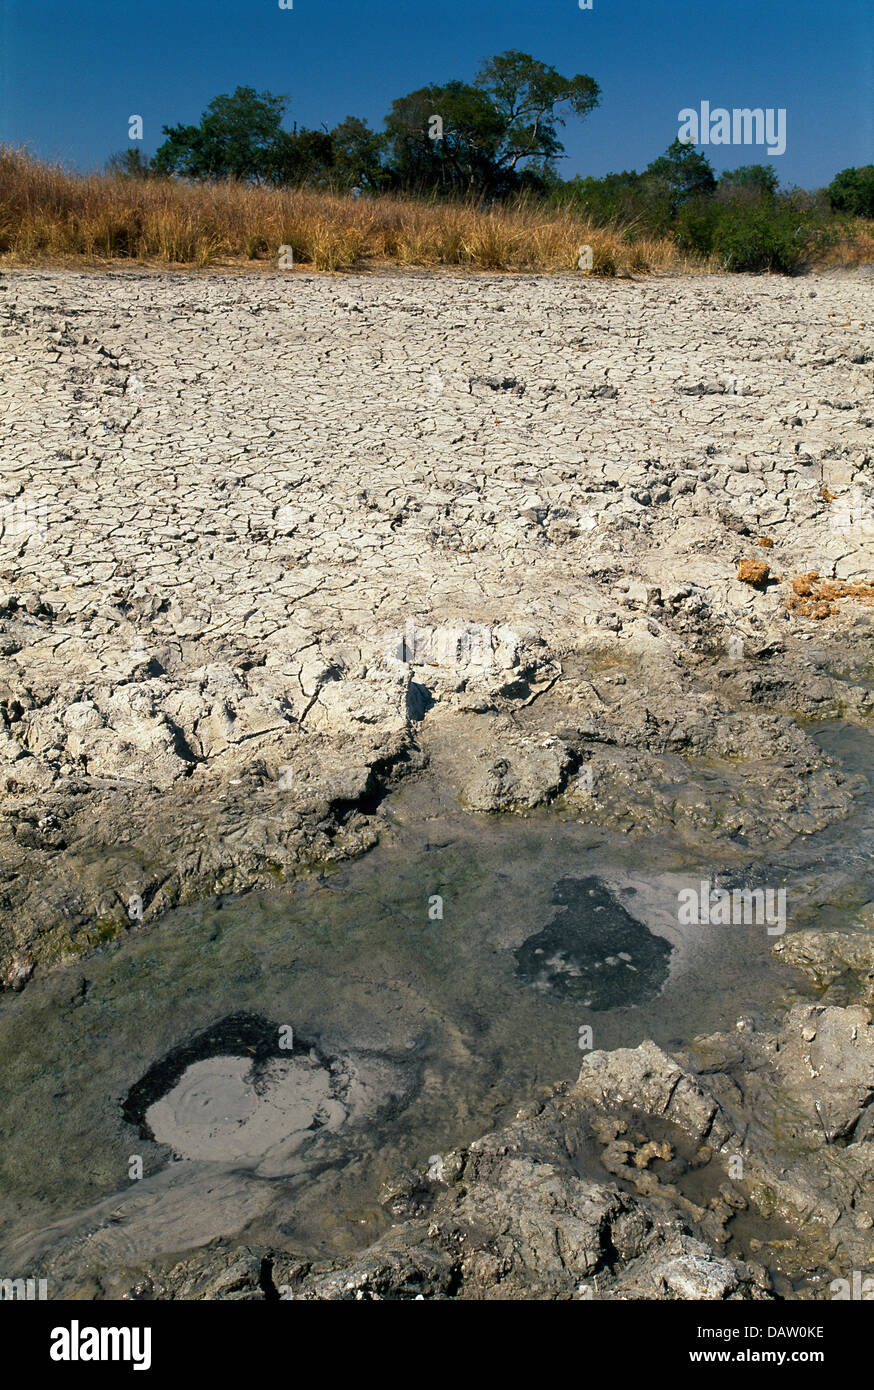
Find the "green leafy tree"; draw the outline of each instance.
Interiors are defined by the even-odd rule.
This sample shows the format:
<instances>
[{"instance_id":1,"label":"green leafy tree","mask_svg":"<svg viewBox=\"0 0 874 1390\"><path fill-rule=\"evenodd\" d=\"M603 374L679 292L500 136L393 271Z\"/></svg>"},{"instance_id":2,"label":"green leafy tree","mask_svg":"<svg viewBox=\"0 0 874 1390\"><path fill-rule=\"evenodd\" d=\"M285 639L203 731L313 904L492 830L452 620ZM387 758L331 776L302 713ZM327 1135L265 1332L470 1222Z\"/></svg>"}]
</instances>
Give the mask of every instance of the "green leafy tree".
<instances>
[{"instance_id":1,"label":"green leafy tree","mask_svg":"<svg viewBox=\"0 0 874 1390\"><path fill-rule=\"evenodd\" d=\"M557 201L571 201L589 220L598 225L604 225L612 221L623 221L640 215L645 200L640 177L634 170L620 173L610 173L601 178L576 176L562 185Z\"/></svg>"},{"instance_id":2,"label":"green leafy tree","mask_svg":"<svg viewBox=\"0 0 874 1390\"><path fill-rule=\"evenodd\" d=\"M323 184L330 179L334 162L334 150L332 138L328 132L295 127L292 133L281 129L265 153L263 165L263 177L266 182L279 185Z\"/></svg>"},{"instance_id":3,"label":"green leafy tree","mask_svg":"<svg viewBox=\"0 0 874 1390\"><path fill-rule=\"evenodd\" d=\"M330 132L333 152L333 180L341 188L357 187L375 192L385 185L387 175L382 163L385 140L383 135L370 129L366 121L353 116L348 116Z\"/></svg>"},{"instance_id":4,"label":"green leafy tree","mask_svg":"<svg viewBox=\"0 0 874 1390\"><path fill-rule=\"evenodd\" d=\"M758 199L772 199L776 193L779 181L776 171L772 165L753 164L739 167L735 170L722 172L717 183L717 195L725 201L752 201Z\"/></svg>"},{"instance_id":5,"label":"green leafy tree","mask_svg":"<svg viewBox=\"0 0 874 1390\"><path fill-rule=\"evenodd\" d=\"M850 214L867 218L874 218L874 165L851 167L839 172L830 183L826 191L832 209Z\"/></svg>"},{"instance_id":6,"label":"green leafy tree","mask_svg":"<svg viewBox=\"0 0 874 1390\"><path fill-rule=\"evenodd\" d=\"M503 124L487 96L469 84L452 81L445 84L424 87L394 101L385 122L391 174L394 182L408 188L458 194L490 188L497 178L496 158L503 133Z\"/></svg>"},{"instance_id":7,"label":"green leafy tree","mask_svg":"<svg viewBox=\"0 0 874 1390\"><path fill-rule=\"evenodd\" d=\"M663 155L651 162L644 171L643 178L644 185L654 194L664 196L667 200L671 215L675 216L679 209L692 199L712 194L717 186L712 168L707 158L689 144L675 139Z\"/></svg>"},{"instance_id":8,"label":"green leafy tree","mask_svg":"<svg viewBox=\"0 0 874 1390\"><path fill-rule=\"evenodd\" d=\"M149 167L155 173L198 179L226 178L280 184L310 183L375 190L391 185L450 194L474 193L492 198L527 186L544 193L557 185L554 161L564 153L557 133L568 115L584 116L599 103L598 84L588 76L563 77L552 67L520 51L509 51L483 62L472 84L456 81L421 88L393 102L383 136L371 130L366 122L350 115L330 132L282 127L287 98L246 86L212 100L196 125L163 126L164 139ZM118 172L140 173L122 163L119 156Z\"/></svg>"},{"instance_id":9,"label":"green leafy tree","mask_svg":"<svg viewBox=\"0 0 874 1390\"><path fill-rule=\"evenodd\" d=\"M495 160L497 167L515 171L521 160L532 161L547 169L564 151L558 136L557 127L566 125L565 112L583 119L600 103L600 88L592 77L580 74L569 78L558 73L555 68L517 50L510 50L483 62L473 84L487 95L503 126L503 134Z\"/></svg>"},{"instance_id":10,"label":"green leafy tree","mask_svg":"<svg viewBox=\"0 0 874 1390\"><path fill-rule=\"evenodd\" d=\"M287 98L247 87L236 87L234 94L217 96L205 110L198 125L163 127L161 132L168 137L157 150L153 163L160 172L199 179L220 178L260 181L272 175L282 143L282 120Z\"/></svg>"},{"instance_id":11,"label":"green leafy tree","mask_svg":"<svg viewBox=\"0 0 874 1390\"><path fill-rule=\"evenodd\" d=\"M434 189L441 192L474 192L496 197L527 185L544 188L555 181L553 161L564 153L556 128L565 124L565 113L583 117L599 103L600 90L592 78L580 75L568 79L526 53L509 51L482 63L473 84L456 81L425 87L396 100L386 120L388 159L394 181L402 186ZM439 117L440 138L434 138L434 117Z\"/></svg>"}]
</instances>

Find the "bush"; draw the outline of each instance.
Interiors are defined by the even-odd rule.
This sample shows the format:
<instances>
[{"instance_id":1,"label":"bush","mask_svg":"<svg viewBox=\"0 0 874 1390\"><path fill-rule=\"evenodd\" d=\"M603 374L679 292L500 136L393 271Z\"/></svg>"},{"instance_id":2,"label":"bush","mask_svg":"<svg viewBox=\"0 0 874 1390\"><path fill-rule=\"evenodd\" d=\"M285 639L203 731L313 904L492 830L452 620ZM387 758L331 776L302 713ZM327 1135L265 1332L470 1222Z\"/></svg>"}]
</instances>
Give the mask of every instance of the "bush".
<instances>
[{"instance_id":1,"label":"bush","mask_svg":"<svg viewBox=\"0 0 874 1390\"><path fill-rule=\"evenodd\" d=\"M867 218L874 218L874 165L844 169L837 174L826 190L832 209Z\"/></svg>"},{"instance_id":2,"label":"bush","mask_svg":"<svg viewBox=\"0 0 874 1390\"><path fill-rule=\"evenodd\" d=\"M282 244L293 248L294 261L333 271L372 262L578 274L579 247L593 247L593 274L646 273L695 268L701 256L732 270L780 270L790 273L827 248L830 264L851 265L874 258L874 227L860 218L832 213L825 197L794 190L754 204L733 204L711 197L689 199L669 235L647 233L644 212L625 219L612 215L605 227L584 212L568 184L546 201L525 196L484 206L479 198L445 201L381 195L364 198L341 197L328 190L278 188L233 180L192 183L172 178L81 175L0 144L0 256L27 263L44 255L113 257L205 266L223 260L274 261ZM601 181L614 193L622 180L629 186L637 176L621 175Z\"/></svg>"},{"instance_id":3,"label":"bush","mask_svg":"<svg viewBox=\"0 0 874 1390\"><path fill-rule=\"evenodd\" d=\"M668 198L672 216L676 216L683 207L701 197L709 197L715 190L717 184L708 159L691 145L682 143L677 137L662 156L652 161L644 171L642 178L643 186L652 194Z\"/></svg>"},{"instance_id":4,"label":"bush","mask_svg":"<svg viewBox=\"0 0 874 1390\"><path fill-rule=\"evenodd\" d=\"M776 195L779 183L778 176L772 165L753 164L722 172L717 183L716 194L722 201L734 203L752 203L763 200L770 200Z\"/></svg>"},{"instance_id":5,"label":"bush","mask_svg":"<svg viewBox=\"0 0 874 1390\"><path fill-rule=\"evenodd\" d=\"M578 209L581 215L596 225L603 226L633 223L636 235L664 235L671 226L671 199L669 193L652 185L646 187L641 177L632 170L617 174L609 174L601 178L577 176L563 184L553 197L554 203Z\"/></svg>"},{"instance_id":6,"label":"bush","mask_svg":"<svg viewBox=\"0 0 874 1390\"><path fill-rule=\"evenodd\" d=\"M697 200L681 210L677 218L676 239L681 249L703 256L716 258L725 271L797 273L803 268L814 245L821 241L822 232L788 200L774 202L763 200L756 204L728 204L711 201Z\"/></svg>"}]
</instances>

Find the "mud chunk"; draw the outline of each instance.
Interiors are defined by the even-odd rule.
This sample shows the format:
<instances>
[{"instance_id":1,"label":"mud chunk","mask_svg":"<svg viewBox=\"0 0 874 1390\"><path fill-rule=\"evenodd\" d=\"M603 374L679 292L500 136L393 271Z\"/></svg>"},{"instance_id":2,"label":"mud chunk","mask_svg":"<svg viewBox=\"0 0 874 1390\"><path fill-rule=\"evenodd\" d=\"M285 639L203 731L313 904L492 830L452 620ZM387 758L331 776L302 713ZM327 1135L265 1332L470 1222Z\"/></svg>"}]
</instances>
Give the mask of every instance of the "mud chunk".
<instances>
[{"instance_id":1,"label":"mud chunk","mask_svg":"<svg viewBox=\"0 0 874 1390\"><path fill-rule=\"evenodd\" d=\"M822 580L816 570L797 577L792 582L792 593L787 601L789 609L810 618L821 620L838 612L837 600L848 598L867 604L874 598L874 585L864 582L848 582L840 580Z\"/></svg>"},{"instance_id":2,"label":"mud chunk","mask_svg":"<svg viewBox=\"0 0 874 1390\"><path fill-rule=\"evenodd\" d=\"M668 1143L658 1143L654 1141L648 1141L635 1153L633 1161L635 1166L640 1169L646 1169L654 1159L660 1159L666 1162L671 1160L674 1151Z\"/></svg>"},{"instance_id":3,"label":"mud chunk","mask_svg":"<svg viewBox=\"0 0 874 1390\"><path fill-rule=\"evenodd\" d=\"M801 597L810 597L814 592L814 583L819 577L818 572L810 572L810 573L796 578L792 584L793 593Z\"/></svg>"},{"instance_id":4,"label":"mud chunk","mask_svg":"<svg viewBox=\"0 0 874 1390\"><path fill-rule=\"evenodd\" d=\"M737 578L755 588L760 589L766 588L770 577L770 567L763 562L751 559L745 559L740 562L737 573Z\"/></svg>"}]
</instances>

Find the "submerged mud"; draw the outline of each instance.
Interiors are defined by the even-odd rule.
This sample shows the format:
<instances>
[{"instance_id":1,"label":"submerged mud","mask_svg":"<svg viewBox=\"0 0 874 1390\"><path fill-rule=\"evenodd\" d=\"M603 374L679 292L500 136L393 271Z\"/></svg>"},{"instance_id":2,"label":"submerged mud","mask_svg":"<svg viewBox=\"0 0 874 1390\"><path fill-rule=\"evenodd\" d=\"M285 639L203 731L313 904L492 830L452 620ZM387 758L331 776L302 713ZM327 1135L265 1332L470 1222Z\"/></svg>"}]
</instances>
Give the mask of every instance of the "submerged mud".
<instances>
[{"instance_id":1,"label":"submerged mud","mask_svg":"<svg viewBox=\"0 0 874 1390\"><path fill-rule=\"evenodd\" d=\"M539 989L554 989L577 1000L585 1007L596 1011L642 1003L656 995L668 976L669 944L651 933L617 901L602 882L595 878L562 880L553 887L552 902L564 909L542 930L527 939L515 952L519 977Z\"/></svg>"},{"instance_id":2,"label":"submerged mud","mask_svg":"<svg viewBox=\"0 0 874 1390\"><path fill-rule=\"evenodd\" d=\"M162 1056L130 1090L121 1105L124 1122L139 1129L140 1136L168 1147L176 1158L215 1160L269 1166L277 1172L284 1158L296 1154L319 1129L335 1130L345 1123L372 1120L379 1111L395 1110L409 1099L419 1081L409 1057L397 1061L380 1054L349 1053L343 1056L326 1056L315 1044L295 1035L292 1026L273 1023L253 1012L228 1016Z\"/></svg>"}]
</instances>

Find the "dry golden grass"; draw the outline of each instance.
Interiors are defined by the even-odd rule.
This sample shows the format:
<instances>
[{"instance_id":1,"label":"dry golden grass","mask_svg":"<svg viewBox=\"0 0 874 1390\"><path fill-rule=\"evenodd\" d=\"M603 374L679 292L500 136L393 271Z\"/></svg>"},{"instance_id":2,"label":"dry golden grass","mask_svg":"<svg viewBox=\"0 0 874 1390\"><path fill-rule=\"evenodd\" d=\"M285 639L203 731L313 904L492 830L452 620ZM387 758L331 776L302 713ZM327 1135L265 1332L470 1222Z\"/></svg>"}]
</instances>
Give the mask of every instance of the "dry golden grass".
<instances>
[{"instance_id":1,"label":"dry golden grass","mask_svg":"<svg viewBox=\"0 0 874 1390\"><path fill-rule=\"evenodd\" d=\"M82 175L37 160L24 151L0 146L0 263L25 264L48 260L124 261L189 267L232 266L259 269L277 265L280 246L291 246L294 263L324 271L341 271L388 263L402 266L459 267L470 270L559 272L576 270L580 246L592 247L594 275L718 270L718 266L683 254L669 237L631 239L628 227L593 227L571 209L551 208L523 199L507 205L480 208L475 202L444 202L395 196L359 199L308 189L273 189L230 182L191 184L97 174ZM874 257L871 226L859 223L858 239L829 248L831 264L846 264Z\"/></svg>"},{"instance_id":2,"label":"dry golden grass","mask_svg":"<svg viewBox=\"0 0 874 1390\"><path fill-rule=\"evenodd\" d=\"M816 260L816 268L830 268L851 267L874 261L874 223L860 218L845 218L842 234L836 237L825 246Z\"/></svg>"},{"instance_id":3,"label":"dry golden grass","mask_svg":"<svg viewBox=\"0 0 874 1390\"><path fill-rule=\"evenodd\" d=\"M308 189L272 189L232 183L188 184L159 180L136 180L99 174L79 175L6 147L0 149L0 260L18 264L75 257L204 267L232 263L277 263L279 246L291 246L294 263L325 271L345 270L383 263L427 267L451 266L490 271L575 271L581 245L592 246L594 274L687 268L688 263L668 238L627 244L618 228L595 228L570 210L551 210L527 201L481 209L475 202L441 202L393 196L361 200Z\"/></svg>"}]
</instances>

